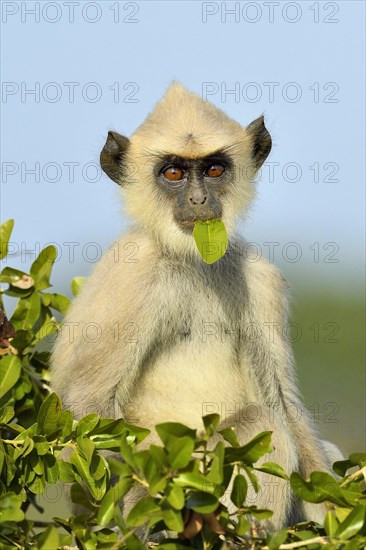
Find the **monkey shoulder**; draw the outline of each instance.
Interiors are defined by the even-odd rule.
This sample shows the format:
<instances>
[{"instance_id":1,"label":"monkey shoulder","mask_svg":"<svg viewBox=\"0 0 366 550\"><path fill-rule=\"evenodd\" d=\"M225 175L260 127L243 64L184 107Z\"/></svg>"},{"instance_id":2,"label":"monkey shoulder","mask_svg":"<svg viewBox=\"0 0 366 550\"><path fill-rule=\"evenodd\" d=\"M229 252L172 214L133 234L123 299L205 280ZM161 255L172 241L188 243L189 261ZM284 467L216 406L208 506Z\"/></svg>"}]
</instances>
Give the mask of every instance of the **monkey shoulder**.
<instances>
[{"instance_id":1,"label":"monkey shoulder","mask_svg":"<svg viewBox=\"0 0 366 550\"><path fill-rule=\"evenodd\" d=\"M248 294L249 301L251 305L251 310L257 312L258 316L268 317L268 320L275 318L282 318L288 316L289 296L289 285L279 269L272 263L263 257L258 257L257 253L248 251L241 259L241 267L243 271Z\"/></svg>"},{"instance_id":2,"label":"monkey shoulder","mask_svg":"<svg viewBox=\"0 0 366 550\"><path fill-rule=\"evenodd\" d=\"M153 276L156 260L156 253L153 242L143 232L136 230L130 230L122 235L112 243L108 247L90 275L86 279L79 294L75 299L67 317L73 320L82 320L86 318L96 321L120 316L124 312L130 312L139 307L144 300L148 299L150 287L153 283ZM136 304L135 309L132 303Z\"/></svg>"}]
</instances>

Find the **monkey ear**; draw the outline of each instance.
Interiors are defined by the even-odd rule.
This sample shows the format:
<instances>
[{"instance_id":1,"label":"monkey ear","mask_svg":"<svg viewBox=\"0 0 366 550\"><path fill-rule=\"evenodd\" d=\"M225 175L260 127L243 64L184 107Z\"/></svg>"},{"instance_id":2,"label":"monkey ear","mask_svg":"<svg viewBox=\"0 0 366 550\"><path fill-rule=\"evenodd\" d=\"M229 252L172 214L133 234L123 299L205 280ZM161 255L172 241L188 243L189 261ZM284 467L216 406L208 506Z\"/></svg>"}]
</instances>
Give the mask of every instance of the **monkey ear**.
<instances>
[{"instance_id":1,"label":"monkey ear","mask_svg":"<svg viewBox=\"0 0 366 550\"><path fill-rule=\"evenodd\" d=\"M262 115L249 124L246 128L246 132L251 136L252 142L252 159L257 170L261 167L264 162L269 154L271 150L272 144L272 140L270 135L264 124L264 116Z\"/></svg>"},{"instance_id":2,"label":"monkey ear","mask_svg":"<svg viewBox=\"0 0 366 550\"><path fill-rule=\"evenodd\" d=\"M129 145L129 139L113 131L109 131L107 139L100 155L100 163L101 167L108 177L118 184L121 184L120 175L121 177L121 168L124 155Z\"/></svg>"}]
</instances>

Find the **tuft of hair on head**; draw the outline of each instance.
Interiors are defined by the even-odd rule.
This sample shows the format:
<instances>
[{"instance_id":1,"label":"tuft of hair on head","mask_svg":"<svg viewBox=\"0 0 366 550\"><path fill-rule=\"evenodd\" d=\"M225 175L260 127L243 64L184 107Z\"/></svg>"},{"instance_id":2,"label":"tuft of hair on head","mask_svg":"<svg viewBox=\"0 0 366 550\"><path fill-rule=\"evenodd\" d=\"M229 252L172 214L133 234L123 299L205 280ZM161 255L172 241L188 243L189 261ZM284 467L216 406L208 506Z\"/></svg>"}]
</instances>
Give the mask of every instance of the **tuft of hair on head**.
<instances>
[{"instance_id":1,"label":"tuft of hair on head","mask_svg":"<svg viewBox=\"0 0 366 550\"><path fill-rule=\"evenodd\" d=\"M157 102L152 111L145 120L137 129L132 137L141 144L145 143L150 145L153 138L154 150L161 150L183 156L195 157L207 155L214 151L238 142L241 138L242 127L225 113L213 104L205 100L199 95L189 90L179 82L173 81L162 98Z\"/></svg>"}]
</instances>

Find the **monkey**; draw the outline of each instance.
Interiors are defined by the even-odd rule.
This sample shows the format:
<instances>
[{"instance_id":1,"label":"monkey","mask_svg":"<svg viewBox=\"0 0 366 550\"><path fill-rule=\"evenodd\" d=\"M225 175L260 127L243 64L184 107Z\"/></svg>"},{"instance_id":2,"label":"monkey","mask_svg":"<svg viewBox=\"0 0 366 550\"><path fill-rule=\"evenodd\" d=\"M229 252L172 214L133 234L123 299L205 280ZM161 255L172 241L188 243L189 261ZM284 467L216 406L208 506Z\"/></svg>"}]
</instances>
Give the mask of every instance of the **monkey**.
<instances>
[{"instance_id":1,"label":"monkey","mask_svg":"<svg viewBox=\"0 0 366 550\"><path fill-rule=\"evenodd\" d=\"M92 411L108 417L121 418L152 430L156 424L166 421L176 421L198 429L202 426L202 415L219 411L224 426L233 426L242 445L262 430L271 430L274 452L262 459L280 463L288 474L295 470L305 477L315 470L330 471L332 460L339 458L339 450L321 440L302 403L296 380L293 354L286 329L289 313L288 285L276 267L266 259L255 256L237 229L238 221L245 215L254 199L258 171L271 151L272 139L262 116L243 127L214 105L174 81L153 110L130 138L110 130L100 156L101 168L109 178L119 185L124 196L126 213L133 220L130 229L118 239L118 247L106 251L74 301L53 350L51 369L53 388L78 419ZM297 520L323 520L324 506L297 501L285 481L260 472L260 481L272 490L260 490L256 504L275 511L268 524L271 529L280 529ZM193 236L197 224L214 224L218 219L228 238L219 257L214 263L205 260Z\"/></svg>"}]
</instances>

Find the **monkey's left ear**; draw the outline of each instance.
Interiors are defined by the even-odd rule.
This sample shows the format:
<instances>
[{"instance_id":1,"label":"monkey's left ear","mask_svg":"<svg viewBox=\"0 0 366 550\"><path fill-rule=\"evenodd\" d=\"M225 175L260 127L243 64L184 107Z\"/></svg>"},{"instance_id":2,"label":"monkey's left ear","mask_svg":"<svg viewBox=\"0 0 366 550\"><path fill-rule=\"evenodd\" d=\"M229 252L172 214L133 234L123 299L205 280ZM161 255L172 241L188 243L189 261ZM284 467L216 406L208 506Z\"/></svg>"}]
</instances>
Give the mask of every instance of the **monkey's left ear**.
<instances>
[{"instance_id":1,"label":"monkey's left ear","mask_svg":"<svg viewBox=\"0 0 366 550\"><path fill-rule=\"evenodd\" d=\"M271 151L272 143L271 137L268 131L265 126L264 121L264 117L263 115L258 118L249 124L246 128L246 132L251 136L252 142L252 159L257 170L261 167L264 162Z\"/></svg>"},{"instance_id":2,"label":"monkey's left ear","mask_svg":"<svg viewBox=\"0 0 366 550\"><path fill-rule=\"evenodd\" d=\"M113 131L109 131L107 139L100 155L100 163L103 170L108 176L111 179L118 184L121 184L120 175L121 177L121 170L123 162L123 158L129 144L129 139Z\"/></svg>"}]
</instances>

